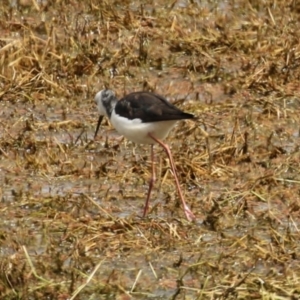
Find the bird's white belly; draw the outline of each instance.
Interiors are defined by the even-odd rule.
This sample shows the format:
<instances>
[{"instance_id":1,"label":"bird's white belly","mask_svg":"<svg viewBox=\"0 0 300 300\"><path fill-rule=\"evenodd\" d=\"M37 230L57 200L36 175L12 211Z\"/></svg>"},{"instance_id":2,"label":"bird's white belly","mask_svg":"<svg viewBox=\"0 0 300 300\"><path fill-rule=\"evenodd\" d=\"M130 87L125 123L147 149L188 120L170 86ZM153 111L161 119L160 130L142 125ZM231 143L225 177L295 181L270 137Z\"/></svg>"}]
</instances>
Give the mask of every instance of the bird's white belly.
<instances>
[{"instance_id":1,"label":"bird's white belly","mask_svg":"<svg viewBox=\"0 0 300 300\"><path fill-rule=\"evenodd\" d=\"M117 114L113 110L111 117L111 122L114 127L118 132L120 134L124 136L128 139L136 143L141 144L152 144L156 142L150 137L149 138L149 133L153 134L157 139L163 139L167 136L169 132L174 126L177 121L175 120L167 121L163 121L143 123L140 119L136 119L130 120Z\"/></svg>"}]
</instances>

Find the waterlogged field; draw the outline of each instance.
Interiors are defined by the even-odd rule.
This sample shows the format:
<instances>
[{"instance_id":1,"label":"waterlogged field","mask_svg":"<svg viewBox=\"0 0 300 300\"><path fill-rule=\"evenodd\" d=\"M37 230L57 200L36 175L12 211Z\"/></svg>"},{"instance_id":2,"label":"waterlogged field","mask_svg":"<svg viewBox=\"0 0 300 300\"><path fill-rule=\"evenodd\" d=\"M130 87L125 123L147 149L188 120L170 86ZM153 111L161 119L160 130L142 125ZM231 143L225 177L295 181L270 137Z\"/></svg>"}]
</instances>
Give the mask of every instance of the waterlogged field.
<instances>
[{"instance_id":1,"label":"waterlogged field","mask_svg":"<svg viewBox=\"0 0 300 300\"><path fill-rule=\"evenodd\" d=\"M297 1L113 1L21 0L0 2L0 299L298 299L300 295L299 227L300 193L300 129L299 125L300 93L300 7ZM107 121L102 125L99 136L93 140L98 116L93 97L103 87L113 89L119 97L132 91L145 90L158 92L184 110L198 116L197 120L180 122L167 139L175 159L180 182L187 201L197 218L195 222L188 222L182 211L169 163L163 150L156 146L157 162L157 178L147 218L141 218L150 175L150 147L131 143L117 134Z\"/></svg>"}]
</instances>

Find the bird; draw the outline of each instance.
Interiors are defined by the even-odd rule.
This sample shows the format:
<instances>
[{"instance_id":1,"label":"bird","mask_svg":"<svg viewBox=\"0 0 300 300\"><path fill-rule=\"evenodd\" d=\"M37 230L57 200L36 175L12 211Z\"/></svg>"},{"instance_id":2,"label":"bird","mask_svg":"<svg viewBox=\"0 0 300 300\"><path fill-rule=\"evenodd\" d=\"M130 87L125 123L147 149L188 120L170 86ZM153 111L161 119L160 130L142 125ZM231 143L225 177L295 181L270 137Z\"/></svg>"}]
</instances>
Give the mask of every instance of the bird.
<instances>
[{"instance_id":1,"label":"bird","mask_svg":"<svg viewBox=\"0 0 300 300\"><path fill-rule=\"evenodd\" d=\"M173 158L169 146L162 141L166 138L171 130L179 120L191 119L195 119L195 115L184 112L172 104L162 96L155 93L143 91L129 93L119 100L111 89L105 89L98 92L94 99L98 109L99 117L94 137L95 140L102 121L105 115L119 134L132 141L138 144L151 144L151 165L152 173L143 212L143 218L147 215L151 193L153 187L156 180L154 156L154 145L159 144L165 151L169 159L170 164L175 180L176 185L185 215L188 221L193 221L196 217L186 203L182 192L180 186Z\"/></svg>"}]
</instances>

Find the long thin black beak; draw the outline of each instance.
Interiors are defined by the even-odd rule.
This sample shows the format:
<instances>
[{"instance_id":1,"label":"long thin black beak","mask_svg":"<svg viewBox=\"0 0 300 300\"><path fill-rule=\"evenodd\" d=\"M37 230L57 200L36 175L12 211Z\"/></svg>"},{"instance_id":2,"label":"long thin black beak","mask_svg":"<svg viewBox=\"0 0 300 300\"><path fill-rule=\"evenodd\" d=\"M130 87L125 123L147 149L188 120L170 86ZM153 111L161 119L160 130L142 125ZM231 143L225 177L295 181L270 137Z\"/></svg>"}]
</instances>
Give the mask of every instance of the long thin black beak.
<instances>
[{"instance_id":1,"label":"long thin black beak","mask_svg":"<svg viewBox=\"0 0 300 300\"><path fill-rule=\"evenodd\" d=\"M101 116L100 114L98 121L95 133L94 138L95 139L97 135L99 129L104 116Z\"/></svg>"}]
</instances>

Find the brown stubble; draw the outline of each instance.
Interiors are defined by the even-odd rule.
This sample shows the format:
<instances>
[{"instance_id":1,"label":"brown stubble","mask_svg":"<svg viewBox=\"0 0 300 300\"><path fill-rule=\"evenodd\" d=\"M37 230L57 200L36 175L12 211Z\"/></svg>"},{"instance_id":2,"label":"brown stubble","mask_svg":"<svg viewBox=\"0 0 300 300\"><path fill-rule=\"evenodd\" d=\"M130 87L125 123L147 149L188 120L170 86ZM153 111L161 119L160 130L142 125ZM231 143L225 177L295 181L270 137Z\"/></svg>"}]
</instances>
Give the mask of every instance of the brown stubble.
<instances>
[{"instance_id":1,"label":"brown stubble","mask_svg":"<svg viewBox=\"0 0 300 300\"><path fill-rule=\"evenodd\" d=\"M18 7L6 0L0 3L0 210L0 297L6 299L40 299L44 298L63 299L111 298L120 299L160 297L174 299L239 299L284 298L297 299L300 274L298 259L299 245L299 29L299 8L296 1L233 1L199 4L195 1L182 6L183 1L152 3L125 1L19 1ZM150 151L148 146L138 146L119 138L106 120L102 125L102 130L95 141L93 137L98 116L93 97L103 87L113 88L119 97L128 92L145 89L162 94L185 111L195 114L198 120L180 122L166 141L171 147L179 179L187 201L197 218L194 223L186 222L179 204L169 163L163 151L157 147L157 178L148 218L141 218L150 172Z\"/></svg>"}]
</instances>

